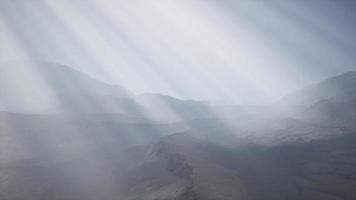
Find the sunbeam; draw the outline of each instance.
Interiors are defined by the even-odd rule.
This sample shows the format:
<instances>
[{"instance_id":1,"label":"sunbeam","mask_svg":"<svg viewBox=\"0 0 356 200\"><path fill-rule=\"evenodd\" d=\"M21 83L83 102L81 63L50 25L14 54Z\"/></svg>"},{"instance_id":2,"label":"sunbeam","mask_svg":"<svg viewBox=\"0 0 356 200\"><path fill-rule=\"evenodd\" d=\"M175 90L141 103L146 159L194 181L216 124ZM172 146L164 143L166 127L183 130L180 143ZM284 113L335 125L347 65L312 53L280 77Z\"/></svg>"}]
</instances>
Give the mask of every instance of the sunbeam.
<instances>
[{"instance_id":1,"label":"sunbeam","mask_svg":"<svg viewBox=\"0 0 356 200\"><path fill-rule=\"evenodd\" d=\"M352 1L324 0L193 0L133 0L129 1L119 0L0 0L0 200L46 199L61 200L163 200L237 200L299 200L355 200L356 138L356 39L356 3Z\"/></svg>"}]
</instances>

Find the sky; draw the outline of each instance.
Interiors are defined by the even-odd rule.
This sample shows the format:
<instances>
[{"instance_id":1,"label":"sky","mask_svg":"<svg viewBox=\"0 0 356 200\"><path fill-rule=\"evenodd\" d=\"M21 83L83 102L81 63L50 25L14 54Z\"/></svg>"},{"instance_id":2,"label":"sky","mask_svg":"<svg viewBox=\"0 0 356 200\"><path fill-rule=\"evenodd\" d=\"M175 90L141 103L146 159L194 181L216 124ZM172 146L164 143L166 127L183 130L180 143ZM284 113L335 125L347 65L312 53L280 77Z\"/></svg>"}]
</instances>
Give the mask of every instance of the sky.
<instances>
[{"instance_id":1,"label":"sky","mask_svg":"<svg viewBox=\"0 0 356 200\"><path fill-rule=\"evenodd\" d=\"M60 63L79 70L108 83L119 84L137 94L149 92L160 93L186 99L208 100L248 104L272 102L291 92L307 85L344 72L356 69L356 1L346 0L184 0L65 0L58 1L43 0L0 0L0 62L5 67L11 67L8 61L33 59Z\"/></svg>"}]
</instances>

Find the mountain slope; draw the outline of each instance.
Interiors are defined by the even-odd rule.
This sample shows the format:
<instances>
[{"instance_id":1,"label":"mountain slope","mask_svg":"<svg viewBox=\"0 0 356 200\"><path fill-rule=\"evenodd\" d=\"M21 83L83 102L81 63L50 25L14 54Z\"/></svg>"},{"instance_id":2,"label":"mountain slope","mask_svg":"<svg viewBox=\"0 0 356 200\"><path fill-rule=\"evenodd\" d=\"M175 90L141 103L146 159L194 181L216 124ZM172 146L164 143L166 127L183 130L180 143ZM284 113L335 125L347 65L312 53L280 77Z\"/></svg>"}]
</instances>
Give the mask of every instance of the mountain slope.
<instances>
[{"instance_id":1,"label":"mountain slope","mask_svg":"<svg viewBox=\"0 0 356 200\"><path fill-rule=\"evenodd\" d=\"M256 145L241 147L233 149L211 144L203 140L199 140L186 134L177 134L166 137L152 147L150 153L143 156L142 161L137 168L128 173L126 185L119 199L148 199L152 200L167 199L192 199L196 200L205 199L213 200L228 199L279 200L289 199L294 200L304 199L309 200L353 200L356 196L354 189L356 185L356 159L356 137L354 133L326 140L302 143L288 144L282 144L270 147Z\"/></svg>"},{"instance_id":2,"label":"mountain slope","mask_svg":"<svg viewBox=\"0 0 356 200\"><path fill-rule=\"evenodd\" d=\"M24 62L12 62L0 67L0 109L10 111L41 112L64 111L85 111L105 109L105 102L101 99L108 96L116 98L128 98L132 96L130 92L119 86L110 85L97 80L85 74L63 65L48 62L32 61Z\"/></svg>"},{"instance_id":3,"label":"mountain slope","mask_svg":"<svg viewBox=\"0 0 356 200\"><path fill-rule=\"evenodd\" d=\"M283 98L280 103L291 105L311 105L318 102L323 100L344 101L356 100L356 71L350 71L337 76L333 77L321 82L314 85L309 86L291 94Z\"/></svg>"},{"instance_id":4,"label":"mountain slope","mask_svg":"<svg viewBox=\"0 0 356 200\"><path fill-rule=\"evenodd\" d=\"M38 61L28 61L24 62L11 62L4 65L0 66L0 111L17 112L44 113L58 112L83 113L117 113L125 115L129 118L136 118L159 122L173 122L196 118L209 115L206 105L198 101L186 101L175 98L157 94L147 94L136 96L124 88L116 85L112 85L102 82L91 77L70 67L54 63Z\"/></svg>"},{"instance_id":5,"label":"mountain slope","mask_svg":"<svg viewBox=\"0 0 356 200\"><path fill-rule=\"evenodd\" d=\"M235 171L225 168L210 159L205 149L209 148L209 144L194 138L186 134L176 134L162 138L159 142L152 146L144 158L142 163L135 169L134 169L126 179L126 187L122 191L120 199L150 199L154 200L163 199L181 200L186 199L191 200L238 199L248 199L248 197L243 183L237 175Z\"/></svg>"},{"instance_id":6,"label":"mountain slope","mask_svg":"<svg viewBox=\"0 0 356 200\"><path fill-rule=\"evenodd\" d=\"M73 115L28 115L8 113L0 113L0 199L19 200L27 199L90 200L102 199L113 200L217 200L225 199L280 200L288 199L295 200L352 200L356 198L356 171L355 102L352 98L354 86L348 86L341 95L329 90L334 94L327 97L328 92L318 91L338 87L324 85L349 85L353 77L353 73L318 84L315 90L305 89L300 95L307 94L315 99L303 106L289 107L293 112L283 112L275 107L255 107L245 113L235 113L242 108L226 107L217 115L212 114L206 106L200 102L180 100L160 95L147 95L130 99L99 97L97 102L101 104L106 101L124 106L127 111L138 115L129 119L126 115L102 113ZM157 119L163 119L168 116L175 120L181 118L185 121L180 124L153 124L144 118L142 110L159 113ZM88 96L86 92L78 91L80 97ZM74 107L83 100L74 100ZM187 133L173 134L187 130ZM103 111L100 107L94 109ZM227 118L220 118L220 114Z\"/></svg>"}]
</instances>

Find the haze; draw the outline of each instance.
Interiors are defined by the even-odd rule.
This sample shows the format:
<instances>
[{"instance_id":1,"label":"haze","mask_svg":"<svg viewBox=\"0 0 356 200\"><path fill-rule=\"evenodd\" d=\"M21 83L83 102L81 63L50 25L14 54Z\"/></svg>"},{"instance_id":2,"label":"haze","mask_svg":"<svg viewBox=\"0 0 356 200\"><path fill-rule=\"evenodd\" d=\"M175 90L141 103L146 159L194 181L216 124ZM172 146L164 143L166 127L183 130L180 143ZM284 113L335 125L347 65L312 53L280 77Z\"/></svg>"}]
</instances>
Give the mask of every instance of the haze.
<instances>
[{"instance_id":1,"label":"haze","mask_svg":"<svg viewBox=\"0 0 356 200\"><path fill-rule=\"evenodd\" d=\"M193 99L219 101L238 103L264 103L276 100L290 92L304 86L347 71L356 69L356 42L354 38L356 34L356 3L352 1L334 1L324 0L302 1L259 1L255 0L243 1L221 0L139 1L108 0L100 1L37 1L1 0L0 5L0 63L6 63L15 60L31 59L57 62L77 69L106 82L121 85L135 93L161 93L185 99Z\"/></svg>"}]
</instances>

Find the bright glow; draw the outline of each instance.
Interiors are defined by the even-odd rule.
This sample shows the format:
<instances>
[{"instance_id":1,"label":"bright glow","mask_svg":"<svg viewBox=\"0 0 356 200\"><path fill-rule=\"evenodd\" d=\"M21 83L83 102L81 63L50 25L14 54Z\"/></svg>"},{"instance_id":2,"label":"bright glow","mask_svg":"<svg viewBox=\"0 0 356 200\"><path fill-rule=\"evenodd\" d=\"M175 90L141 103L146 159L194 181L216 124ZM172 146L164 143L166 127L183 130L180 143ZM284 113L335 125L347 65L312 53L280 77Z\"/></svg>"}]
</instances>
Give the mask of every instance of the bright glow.
<instances>
[{"instance_id":1,"label":"bright glow","mask_svg":"<svg viewBox=\"0 0 356 200\"><path fill-rule=\"evenodd\" d=\"M291 2L275 1L269 4L256 1L119 1L104 0L100 1L37 1L33 2L5 1L1 3L2 12L1 17L1 62L25 58L32 58L57 62L79 69L107 82L123 85L136 93L149 92L158 92L183 98L221 100L237 103L263 103L278 99L290 91L312 82L317 78L351 69L355 62L355 57L348 53L351 48L355 48L355 42L351 40L354 30L341 25L337 25L337 30L320 17L325 13L315 12L308 6ZM333 38L341 43L335 44L327 38ZM20 18L26 18L26 22L16 23ZM325 72L321 75L319 70L313 69L325 68Z\"/></svg>"}]
</instances>

